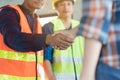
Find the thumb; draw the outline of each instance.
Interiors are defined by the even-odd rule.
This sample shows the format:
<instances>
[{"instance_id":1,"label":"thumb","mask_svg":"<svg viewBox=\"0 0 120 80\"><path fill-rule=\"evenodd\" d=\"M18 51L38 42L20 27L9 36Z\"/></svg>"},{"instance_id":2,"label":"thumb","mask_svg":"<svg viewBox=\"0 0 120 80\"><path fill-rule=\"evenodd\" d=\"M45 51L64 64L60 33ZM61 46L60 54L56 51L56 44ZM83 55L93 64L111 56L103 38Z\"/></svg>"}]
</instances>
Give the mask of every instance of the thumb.
<instances>
[{"instance_id":1,"label":"thumb","mask_svg":"<svg viewBox=\"0 0 120 80\"><path fill-rule=\"evenodd\" d=\"M52 35L52 36L56 36L54 35L64 32L61 30L57 31L55 31Z\"/></svg>"}]
</instances>

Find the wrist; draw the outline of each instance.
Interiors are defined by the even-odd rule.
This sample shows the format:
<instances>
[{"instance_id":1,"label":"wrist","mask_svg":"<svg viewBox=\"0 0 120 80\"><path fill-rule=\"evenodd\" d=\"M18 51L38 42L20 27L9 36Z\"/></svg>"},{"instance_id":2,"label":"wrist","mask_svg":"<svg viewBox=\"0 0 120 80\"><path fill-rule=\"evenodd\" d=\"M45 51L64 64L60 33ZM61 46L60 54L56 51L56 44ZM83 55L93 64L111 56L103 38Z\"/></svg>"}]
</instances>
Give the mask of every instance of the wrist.
<instances>
[{"instance_id":1,"label":"wrist","mask_svg":"<svg viewBox=\"0 0 120 80\"><path fill-rule=\"evenodd\" d=\"M74 28L71 30L70 29L70 34L71 32L74 37L75 39L78 35L77 36L78 27L76 27Z\"/></svg>"},{"instance_id":2,"label":"wrist","mask_svg":"<svg viewBox=\"0 0 120 80\"><path fill-rule=\"evenodd\" d=\"M49 33L46 37L46 42L45 40L46 45L50 45L51 44L50 40L51 42L51 35Z\"/></svg>"}]
</instances>

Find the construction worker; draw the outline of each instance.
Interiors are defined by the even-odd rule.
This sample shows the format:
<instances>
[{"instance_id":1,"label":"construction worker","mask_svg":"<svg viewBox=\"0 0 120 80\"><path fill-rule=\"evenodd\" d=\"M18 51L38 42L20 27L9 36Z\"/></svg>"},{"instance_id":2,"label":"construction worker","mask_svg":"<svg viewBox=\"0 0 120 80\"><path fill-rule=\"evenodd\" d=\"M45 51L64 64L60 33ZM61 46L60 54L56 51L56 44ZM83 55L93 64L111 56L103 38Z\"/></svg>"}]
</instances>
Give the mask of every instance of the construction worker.
<instances>
[{"instance_id":1,"label":"construction worker","mask_svg":"<svg viewBox=\"0 0 120 80\"><path fill-rule=\"evenodd\" d=\"M68 38L68 37L61 34L54 35L54 36L50 34L41 34L42 32L40 24L39 24L37 15L35 13L35 9L40 9L46 1L47 0L24 0L24 1L22 5L10 6L12 5L5 6L0 9L0 80L39 80L45 80L43 79L44 75L44 70L42 66L43 55L43 51L39 51L41 50L45 48L46 48L47 45L57 46L57 48L62 49L64 49L68 47L73 41Z\"/></svg>"},{"instance_id":2,"label":"construction worker","mask_svg":"<svg viewBox=\"0 0 120 80\"><path fill-rule=\"evenodd\" d=\"M68 49L64 50L59 50L53 49L50 45L44 52L44 65L46 72L47 75L49 80L79 80L80 78L80 74L82 67L83 50L84 48L84 38L79 36L79 37L76 38L74 42ZM79 21L72 19L73 12L74 8L74 5L75 1L73 0L52 0L52 4L54 8L55 8L58 13L58 17L57 18L52 20L48 23L43 26L43 33L51 34L55 32L55 31L62 30L68 30L73 28L77 26L78 24L79 26Z\"/></svg>"}]
</instances>

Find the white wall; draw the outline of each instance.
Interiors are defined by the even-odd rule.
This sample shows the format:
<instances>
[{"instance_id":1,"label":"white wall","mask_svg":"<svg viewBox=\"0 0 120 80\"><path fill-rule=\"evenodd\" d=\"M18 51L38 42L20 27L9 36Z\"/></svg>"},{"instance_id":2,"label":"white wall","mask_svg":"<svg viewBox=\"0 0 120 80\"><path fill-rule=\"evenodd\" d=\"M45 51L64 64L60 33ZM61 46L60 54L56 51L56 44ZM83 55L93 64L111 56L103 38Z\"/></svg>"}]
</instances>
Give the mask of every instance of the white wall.
<instances>
[{"instance_id":1,"label":"white wall","mask_svg":"<svg viewBox=\"0 0 120 80\"><path fill-rule=\"evenodd\" d=\"M83 1L81 0L76 0L74 12L73 18L79 20L81 17L82 13L81 12L82 6L81 2Z\"/></svg>"},{"instance_id":2,"label":"white wall","mask_svg":"<svg viewBox=\"0 0 120 80\"><path fill-rule=\"evenodd\" d=\"M0 7L6 5L10 4L14 4L14 5L19 3L20 4L24 1L22 0L0 0Z\"/></svg>"}]
</instances>

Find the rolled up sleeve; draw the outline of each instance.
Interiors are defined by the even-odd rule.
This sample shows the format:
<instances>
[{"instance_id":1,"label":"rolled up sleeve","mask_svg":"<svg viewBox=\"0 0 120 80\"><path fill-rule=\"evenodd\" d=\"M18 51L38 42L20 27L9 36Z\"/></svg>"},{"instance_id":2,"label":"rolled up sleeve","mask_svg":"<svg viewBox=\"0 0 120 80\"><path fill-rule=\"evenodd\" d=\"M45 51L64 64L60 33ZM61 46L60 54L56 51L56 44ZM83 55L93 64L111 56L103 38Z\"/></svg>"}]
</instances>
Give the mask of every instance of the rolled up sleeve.
<instances>
[{"instance_id":1,"label":"rolled up sleeve","mask_svg":"<svg viewBox=\"0 0 120 80\"><path fill-rule=\"evenodd\" d=\"M90 38L98 40L103 44L106 44L108 39L108 35L110 28L112 13L112 0L83 0L82 3L82 17L80 21L82 23L79 26L79 31L78 29L77 35L81 35L87 38Z\"/></svg>"}]
</instances>

